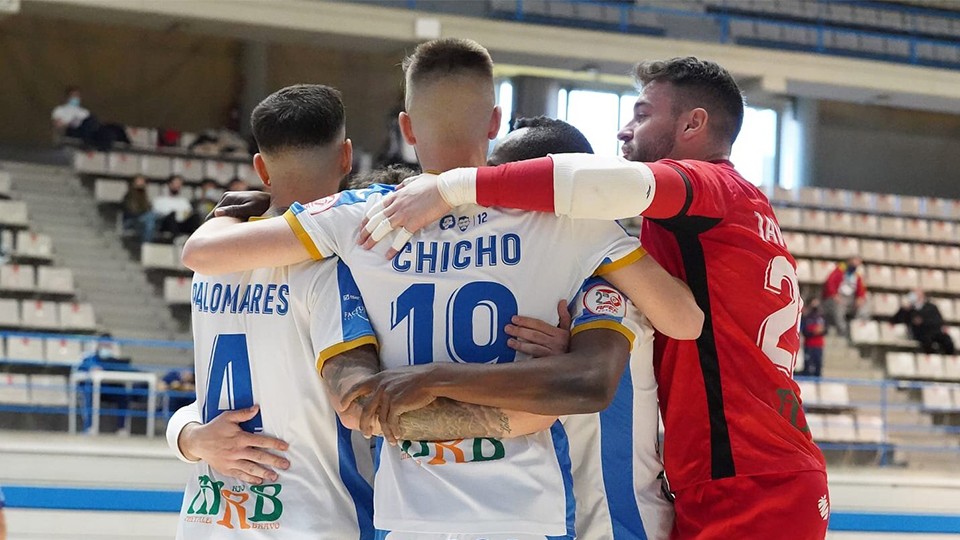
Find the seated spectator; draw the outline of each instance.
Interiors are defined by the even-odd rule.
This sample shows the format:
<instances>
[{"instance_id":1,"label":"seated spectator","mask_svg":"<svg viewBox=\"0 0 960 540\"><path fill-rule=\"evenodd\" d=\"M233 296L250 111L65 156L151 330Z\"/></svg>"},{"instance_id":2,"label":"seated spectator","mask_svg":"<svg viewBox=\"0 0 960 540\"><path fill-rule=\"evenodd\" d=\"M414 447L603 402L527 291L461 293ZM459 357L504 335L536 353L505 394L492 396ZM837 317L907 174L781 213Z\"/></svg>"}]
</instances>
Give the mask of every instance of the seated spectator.
<instances>
[{"instance_id":1,"label":"seated spectator","mask_svg":"<svg viewBox=\"0 0 960 540\"><path fill-rule=\"evenodd\" d=\"M898 312L892 317L892 322L896 324L906 324L910 329L912 337L918 341L924 353L930 354L937 353L948 355L955 355L955 345L950 336L946 331L943 318L937 306L927 299L922 289L917 289L906 296Z\"/></svg>"},{"instance_id":2,"label":"seated spectator","mask_svg":"<svg viewBox=\"0 0 960 540\"><path fill-rule=\"evenodd\" d=\"M160 391L169 391L181 393L181 395L171 396L169 400L169 411L175 411L182 407L191 403L196 400L195 389L195 373L193 368L184 368L169 371L162 379L159 386Z\"/></svg>"},{"instance_id":3,"label":"seated spectator","mask_svg":"<svg viewBox=\"0 0 960 540\"><path fill-rule=\"evenodd\" d=\"M826 320L821 309L819 299L815 298L810 301L801 318L801 333L804 339L804 369L798 374L807 376L820 377L822 372L822 363L825 338L827 331Z\"/></svg>"},{"instance_id":4,"label":"seated spectator","mask_svg":"<svg viewBox=\"0 0 960 540\"><path fill-rule=\"evenodd\" d=\"M146 189L148 180L142 175L138 175L131 180L128 190L121 203L122 211L123 227L125 231L134 231L138 233L142 242L152 242L154 237L156 224L156 216L153 212Z\"/></svg>"},{"instance_id":5,"label":"seated spectator","mask_svg":"<svg viewBox=\"0 0 960 540\"><path fill-rule=\"evenodd\" d=\"M54 108L51 117L55 131L60 135L76 138L82 140L84 145L96 147L100 150L109 150L115 142L130 143L123 126L115 124L101 124L97 118L87 109L81 106L81 97L79 87L71 86L66 89L64 103Z\"/></svg>"},{"instance_id":6,"label":"seated spectator","mask_svg":"<svg viewBox=\"0 0 960 540\"><path fill-rule=\"evenodd\" d=\"M246 140L240 135L234 131L227 128L213 129L204 131L192 142L188 148L189 152L208 156L223 155L243 157L249 157L249 146Z\"/></svg>"},{"instance_id":7,"label":"seated spectator","mask_svg":"<svg viewBox=\"0 0 960 540\"><path fill-rule=\"evenodd\" d=\"M230 181L225 190L226 191L249 191L250 187L242 180L236 177Z\"/></svg>"},{"instance_id":8,"label":"seated spectator","mask_svg":"<svg viewBox=\"0 0 960 540\"><path fill-rule=\"evenodd\" d=\"M195 231L200 225L200 217L196 214L190 200L182 194L183 180L179 175L173 175L168 179L165 192L154 200L152 207L158 223L158 230L169 234L174 238L183 235L188 235Z\"/></svg>"},{"instance_id":9,"label":"seated spectator","mask_svg":"<svg viewBox=\"0 0 960 540\"><path fill-rule=\"evenodd\" d=\"M837 329L841 335L849 338L849 320L863 316L862 310L867 298L867 291L861 274L862 260L858 257L853 257L838 264L828 277L823 287L822 294L822 304L828 323Z\"/></svg>"},{"instance_id":10,"label":"seated spectator","mask_svg":"<svg viewBox=\"0 0 960 540\"><path fill-rule=\"evenodd\" d=\"M211 179L204 179L201 183L195 197L194 203L197 216L202 219L210 213L220 200L220 191L215 181Z\"/></svg>"},{"instance_id":11,"label":"seated spectator","mask_svg":"<svg viewBox=\"0 0 960 540\"><path fill-rule=\"evenodd\" d=\"M82 372L89 372L101 370L112 371L131 371L129 363L115 357L112 342L112 336L108 333L104 333L100 337L96 348L82 359L76 370ZM114 407L112 412L117 418L117 433L129 435L130 429L126 419L131 395L124 384L104 384L101 388L101 402L111 403ZM78 393L82 402L80 410L84 433L90 433L92 426L93 416L92 412L93 400L92 382L86 381L78 384Z\"/></svg>"}]
</instances>

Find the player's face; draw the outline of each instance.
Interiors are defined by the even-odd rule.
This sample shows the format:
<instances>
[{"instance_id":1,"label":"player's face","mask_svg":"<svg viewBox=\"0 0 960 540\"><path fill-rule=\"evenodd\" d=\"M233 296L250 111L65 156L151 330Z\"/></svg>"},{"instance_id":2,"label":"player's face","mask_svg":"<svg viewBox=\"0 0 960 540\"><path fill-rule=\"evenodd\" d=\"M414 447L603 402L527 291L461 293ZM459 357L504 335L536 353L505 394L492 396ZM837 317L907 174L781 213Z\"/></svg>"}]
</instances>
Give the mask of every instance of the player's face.
<instances>
[{"instance_id":1,"label":"player's face","mask_svg":"<svg viewBox=\"0 0 960 540\"><path fill-rule=\"evenodd\" d=\"M634 115L630 122L622 128L618 134L618 138L622 143L622 155L630 161L643 162L651 162L668 157L674 149L677 117L674 113L672 99L669 93L670 84L653 82L644 86L634 106Z\"/></svg>"}]
</instances>

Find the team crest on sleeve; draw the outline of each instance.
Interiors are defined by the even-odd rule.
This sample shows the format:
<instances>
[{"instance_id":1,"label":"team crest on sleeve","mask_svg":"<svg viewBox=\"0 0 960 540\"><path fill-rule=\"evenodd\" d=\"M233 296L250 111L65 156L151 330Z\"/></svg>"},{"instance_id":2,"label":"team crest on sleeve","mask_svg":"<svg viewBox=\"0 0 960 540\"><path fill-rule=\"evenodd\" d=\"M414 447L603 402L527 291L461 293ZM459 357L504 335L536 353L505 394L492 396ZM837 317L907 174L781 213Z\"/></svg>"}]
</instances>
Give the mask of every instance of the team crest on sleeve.
<instances>
[{"instance_id":1,"label":"team crest on sleeve","mask_svg":"<svg viewBox=\"0 0 960 540\"><path fill-rule=\"evenodd\" d=\"M305 208L312 216L323 212L335 206L341 195L339 192L323 198L309 203L305 205Z\"/></svg>"},{"instance_id":2,"label":"team crest on sleeve","mask_svg":"<svg viewBox=\"0 0 960 540\"><path fill-rule=\"evenodd\" d=\"M626 303L621 293L607 284L598 284L589 288L583 295L583 303L586 311L595 315L607 316L623 318L626 314Z\"/></svg>"}]
</instances>

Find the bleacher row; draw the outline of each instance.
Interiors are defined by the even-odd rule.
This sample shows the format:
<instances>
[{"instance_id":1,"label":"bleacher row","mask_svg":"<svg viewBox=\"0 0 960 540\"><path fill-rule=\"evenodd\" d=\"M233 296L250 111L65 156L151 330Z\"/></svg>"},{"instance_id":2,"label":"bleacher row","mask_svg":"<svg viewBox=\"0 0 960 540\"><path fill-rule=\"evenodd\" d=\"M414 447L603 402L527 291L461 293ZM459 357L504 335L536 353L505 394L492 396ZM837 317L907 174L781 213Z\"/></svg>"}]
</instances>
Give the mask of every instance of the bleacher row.
<instances>
[{"instance_id":1,"label":"bleacher row","mask_svg":"<svg viewBox=\"0 0 960 540\"><path fill-rule=\"evenodd\" d=\"M952 221L960 221L960 200L944 198L908 196L836 189L809 187L786 189L777 186L767 194L773 204L779 206L797 206L820 210L840 210L871 214L884 214L908 217L924 217L932 219L942 219Z\"/></svg>"},{"instance_id":2,"label":"bleacher row","mask_svg":"<svg viewBox=\"0 0 960 540\"><path fill-rule=\"evenodd\" d=\"M4 339L0 340L0 357L5 358L7 362L22 363L29 363L56 364L68 366L77 365L88 350L82 341L56 337L24 336L9 336ZM6 377L7 373L1 373L0 377ZM65 382L61 374L60 383Z\"/></svg>"},{"instance_id":3,"label":"bleacher row","mask_svg":"<svg viewBox=\"0 0 960 540\"><path fill-rule=\"evenodd\" d=\"M841 382L825 381L799 380L798 384L806 415L807 422L813 436L818 442L863 443L885 443L884 422L881 416L870 414L855 410L851 403L847 384Z\"/></svg>"},{"instance_id":4,"label":"bleacher row","mask_svg":"<svg viewBox=\"0 0 960 540\"><path fill-rule=\"evenodd\" d=\"M114 151L106 152L83 151L75 153L73 166L78 173L88 175L123 177L130 177L141 174L151 179L165 179L172 175L179 175L187 182L197 183L205 179L212 179L223 187L236 177L250 184L256 185L259 180L250 163L195 157L172 156L155 153L138 153Z\"/></svg>"},{"instance_id":5,"label":"bleacher row","mask_svg":"<svg viewBox=\"0 0 960 540\"><path fill-rule=\"evenodd\" d=\"M892 216L880 216L868 214L856 214L848 212L779 207L775 209L781 229L805 232L819 232L850 235L865 238L900 239L907 241L950 242L956 238L957 228L954 222L950 221L916 217L908 218Z\"/></svg>"},{"instance_id":6,"label":"bleacher row","mask_svg":"<svg viewBox=\"0 0 960 540\"><path fill-rule=\"evenodd\" d=\"M97 328L92 305L88 303L74 302L58 302L39 300L19 300L7 298L0 298L0 328L74 332L92 332Z\"/></svg>"},{"instance_id":7,"label":"bleacher row","mask_svg":"<svg viewBox=\"0 0 960 540\"><path fill-rule=\"evenodd\" d=\"M65 378L61 375L0 373L0 408L23 406L36 407L68 407L69 388Z\"/></svg>"},{"instance_id":8,"label":"bleacher row","mask_svg":"<svg viewBox=\"0 0 960 540\"><path fill-rule=\"evenodd\" d=\"M903 348L917 348L917 342L910 338L908 327L902 324L893 324L889 322L874 320L855 319L850 322L851 342L855 345L876 345ZM960 326L947 326L946 330L956 344L960 344Z\"/></svg>"},{"instance_id":9,"label":"bleacher row","mask_svg":"<svg viewBox=\"0 0 960 540\"><path fill-rule=\"evenodd\" d=\"M960 271L945 271L936 269L864 264L863 276L868 289L887 289L897 291L907 291L920 287L927 291L955 295L960 295ZM822 284L829 274L836 267L836 260L846 258L838 256L827 260L817 260L797 259L797 276L800 283ZM793 254L792 244L788 241L787 246Z\"/></svg>"},{"instance_id":10,"label":"bleacher row","mask_svg":"<svg viewBox=\"0 0 960 540\"><path fill-rule=\"evenodd\" d=\"M63 268L41 265L36 266L23 264L7 264L0 267L0 296L7 296L13 293L30 294L40 296L59 296L63 295L72 296L75 292L72 271L68 268Z\"/></svg>"}]
</instances>

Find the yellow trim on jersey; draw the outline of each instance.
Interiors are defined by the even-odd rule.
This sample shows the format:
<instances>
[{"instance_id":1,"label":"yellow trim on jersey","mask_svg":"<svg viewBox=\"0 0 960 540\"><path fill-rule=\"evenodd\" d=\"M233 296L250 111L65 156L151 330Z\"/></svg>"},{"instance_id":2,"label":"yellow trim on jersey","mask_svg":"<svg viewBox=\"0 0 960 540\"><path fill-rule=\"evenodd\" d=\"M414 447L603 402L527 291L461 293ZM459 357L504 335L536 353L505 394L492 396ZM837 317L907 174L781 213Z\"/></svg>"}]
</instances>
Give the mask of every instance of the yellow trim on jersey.
<instances>
[{"instance_id":1,"label":"yellow trim on jersey","mask_svg":"<svg viewBox=\"0 0 960 540\"><path fill-rule=\"evenodd\" d=\"M627 338L632 346L636 338L635 334L623 324L611 320L603 319L593 321L574 327L571 332L571 336L575 335L583 331L595 329L607 329L615 331Z\"/></svg>"},{"instance_id":2,"label":"yellow trim on jersey","mask_svg":"<svg viewBox=\"0 0 960 540\"><path fill-rule=\"evenodd\" d=\"M647 251L642 247L640 247L623 257L615 261L601 265L597 268L593 274L593 276L601 276L623 268L640 260L647 255Z\"/></svg>"},{"instance_id":3,"label":"yellow trim on jersey","mask_svg":"<svg viewBox=\"0 0 960 540\"><path fill-rule=\"evenodd\" d=\"M316 368L319 375L322 371L322 368L325 362L331 358L340 354L369 344L378 349L378 342L376 336L372 335L366 335L349 341L336 344L325 349L319 353L316 363Z\"/></svg>"},{"instance_id":4,"label":"yellow trim on jersey","mask_svg":"<svg viewBox=\"0 0 960 540\"><path fill-rule=\"evenodd\" d=\"M314 243L304 227L300 222L296 215L288 209L283 215L292 230L314 260L322 260L324 257Z\"/></svg>"}]
</instances>

